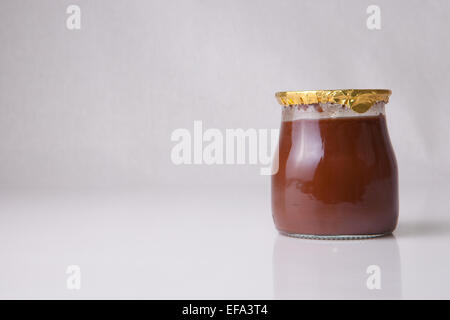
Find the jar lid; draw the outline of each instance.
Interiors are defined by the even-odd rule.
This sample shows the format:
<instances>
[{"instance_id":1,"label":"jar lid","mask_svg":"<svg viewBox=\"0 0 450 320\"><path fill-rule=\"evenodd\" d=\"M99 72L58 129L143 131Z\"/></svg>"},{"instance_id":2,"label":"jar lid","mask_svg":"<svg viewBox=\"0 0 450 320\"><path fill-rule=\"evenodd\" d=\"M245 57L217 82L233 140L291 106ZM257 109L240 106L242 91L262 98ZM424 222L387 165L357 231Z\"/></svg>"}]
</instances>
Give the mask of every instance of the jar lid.
<instances>
[{"instance_id":1,"label":"jar lid","mask_svg":"<svg viewBox=\"0 0 450 320\"><path fill-rule=\"evenodd\" d=\"M322 103L332 103L344 105L356 112L363 113L370 109L375 103L380 102L388 103L391 90L383 89L340 89L338 90L321 90L299 91L293 91L277 92L275 95L279 103L284 106L297 105L304 105Z\"/></svg>"}]
</instances>

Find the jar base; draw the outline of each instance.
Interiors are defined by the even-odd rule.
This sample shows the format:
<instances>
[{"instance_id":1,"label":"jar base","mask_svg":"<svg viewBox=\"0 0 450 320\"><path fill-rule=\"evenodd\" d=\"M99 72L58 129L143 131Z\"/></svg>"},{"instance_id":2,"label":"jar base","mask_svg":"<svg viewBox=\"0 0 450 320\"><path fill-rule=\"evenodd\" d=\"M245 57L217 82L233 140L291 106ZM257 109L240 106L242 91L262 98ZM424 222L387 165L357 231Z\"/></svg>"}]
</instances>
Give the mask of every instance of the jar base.
<instances>
[{"instance_id":1,"label":"jar base","mask_svg":"<svg viewBox=\"0 0 450 320\"><path fill-rule=\"evenodd\" d=\"M370 234L364 235L366 234L356 235L324 235L304 234L292 233L281 231L279 231L280 234L285 236L304 239L321 240L357 240L368 239L386 236L391 234L391 232L376 234Z\"/></svg>"}]
</instances>

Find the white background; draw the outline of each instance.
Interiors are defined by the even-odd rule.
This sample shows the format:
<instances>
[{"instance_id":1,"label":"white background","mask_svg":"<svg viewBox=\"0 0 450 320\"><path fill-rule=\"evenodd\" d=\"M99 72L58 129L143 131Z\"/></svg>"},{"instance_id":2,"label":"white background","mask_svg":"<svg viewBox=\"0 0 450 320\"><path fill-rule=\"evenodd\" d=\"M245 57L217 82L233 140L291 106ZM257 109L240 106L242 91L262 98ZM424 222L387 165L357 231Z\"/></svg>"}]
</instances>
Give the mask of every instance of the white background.
<instances>
[{"instance_id":1,"label":"white background","mask_svg":"<svg viewBox=\"0 0 450 320\"><path fill-rule=\"evenodd\" d=\"M446 1L186 1L3 1L0 7L0 298L109 298L318 298L337 297L450 298L448 246L450 231L447 196L450 171L448 96L450 60L450 2ZM202 120L205 128L279 128L280 109L274 98L275 91L332 88L388 88L394 92L386 109L390 135L397 157L400 174L400 225L395 237L363 242L307 242L278 236L272 226L270 207L270 178L259 175L259 166L175 166L170 159L172 130L193 127L193 120ZM371 264L381 265L384 281L382 291L367 291L365 268ZM83 276L81 291L67 291L65 269L70 264L80 265ZM66 7L72 3L81 6L81 30L66 29ZM381 30L366 29L367 9L372 3L381 7Z\"/></svg>"}]
</instances>

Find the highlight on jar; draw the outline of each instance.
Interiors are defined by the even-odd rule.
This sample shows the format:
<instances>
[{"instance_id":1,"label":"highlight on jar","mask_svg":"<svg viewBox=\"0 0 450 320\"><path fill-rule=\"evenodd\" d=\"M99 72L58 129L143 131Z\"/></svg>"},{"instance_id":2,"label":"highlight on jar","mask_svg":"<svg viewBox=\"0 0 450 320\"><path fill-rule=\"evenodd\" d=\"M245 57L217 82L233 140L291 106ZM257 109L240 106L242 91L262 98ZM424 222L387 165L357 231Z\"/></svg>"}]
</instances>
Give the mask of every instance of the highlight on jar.
<instances>
[{"instance_id":1,"label":"highlight on jar","mask_svg":"<svg viewBox=\"0 0 450 320\"><path fill-rule=\"evenodd\" d=\"M395 156L390 140L386 122L385 107L391 94L391 90L359 89L339 90L291 91L276 93L276 97L282 108L282 118L279 138L278 171L272 177L272 213L275 225L281 234L295 237L315 239L358 239L371 238L391 234L397 226L399 209L398 190L398 170Z\"/></svg>"}]
</instances>

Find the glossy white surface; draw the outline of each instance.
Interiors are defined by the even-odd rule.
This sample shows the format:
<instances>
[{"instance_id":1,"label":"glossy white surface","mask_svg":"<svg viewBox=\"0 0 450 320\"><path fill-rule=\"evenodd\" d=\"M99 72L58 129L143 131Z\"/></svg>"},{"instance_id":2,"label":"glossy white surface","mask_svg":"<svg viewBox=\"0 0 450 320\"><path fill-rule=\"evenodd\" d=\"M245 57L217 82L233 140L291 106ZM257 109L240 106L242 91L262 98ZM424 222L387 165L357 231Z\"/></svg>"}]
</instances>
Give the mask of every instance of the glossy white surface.
<instances>
[{"instance_id":1,"label":"glossy white surface","mask_svg":"<svg viewBox=\"0 0 450 320\"><path fill-rule=\"evenodd\" d=\"M66 299L97 298L154 299L175 298L198 299L361 298L450 298L450 219L448 215L449 206L445 189L438 185L416 184L402 186L400 226L394 236L364 241L327 241L294 239L278 235L273 227L270 209L270 193L268 187L229 188L223 187L193 188L174 188L127 191L92 190L88 191L3 191L0 196L0 298L61 298ZM81 290L66 289L66 268L70 265L79 265L81 269ZM378 265L381 269L381 290L369 290L366 285L368 275L365 270L371 265Z\"/></svg>"},{"instance_id":2,"label":"glossy white surface","mask_svg":"<svg viewBox=\"0 0 450 320\"><path fill-rule=\"evenodd\" d=\"M450 58L450 0L419 1L375 1L381 11L381 30L367 29L369 1L253 0L132 0L73 0L81 8L81 30L68 30L66 23L68 2L50 0L30 1L0 0L0 298L212 298L450 298L450 225L448 188L450 179L449 116ZM394 91L385 109L389 131L399 167L401 198L400 226L394 237L354 242L323 242L279 237L272 223L268 178L259 174L263 165L175 165L170 156L177 143L170 138L179 129L187 129L194 141L196 121L201 121L203 130L217 129L226 136L226 129L279 129L281 109L274 97L275 91L329 88L388 88ZM67 290L67 266L78 265L81 269L81 291ZM371 264L381 267L381 290L367 290L367 269ZM132 189L141 186L156 186L152 188Z\"/></svg>"}]
</instances>

